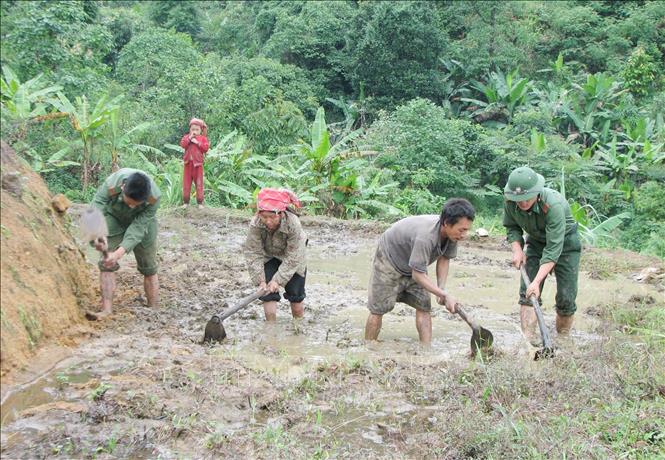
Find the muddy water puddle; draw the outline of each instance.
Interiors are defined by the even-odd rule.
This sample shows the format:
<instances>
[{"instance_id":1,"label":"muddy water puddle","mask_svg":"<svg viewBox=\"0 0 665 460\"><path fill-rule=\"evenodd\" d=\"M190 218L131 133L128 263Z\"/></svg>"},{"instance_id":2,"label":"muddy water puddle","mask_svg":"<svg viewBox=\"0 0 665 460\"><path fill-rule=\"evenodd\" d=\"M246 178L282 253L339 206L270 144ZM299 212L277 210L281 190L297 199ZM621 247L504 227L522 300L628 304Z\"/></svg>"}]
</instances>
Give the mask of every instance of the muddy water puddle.
<instances>
[{"instance_id":1,"label":"muddy water puddle","mask_svg":"<svg viewBox=\"0 0 665 460\"><path fill-rule=\"evenodd\" d=\"M2 424L3 428L23 416L36 413L43 409L48 410L59 405L65 407L70 402L76 401L80 395L75 392L67 391L64 387L84 389L90 381L100 376L87 370L83 370L78 366L68 366L63 364L39 378L31 384L16 388L5 396L0 409Z\"/></svg>"},{"instance_id":2,"label":"muddy water puddle","mask_svg":"<svg viewBox=\"0 0 665 460\"><path fill-rule=\"evenodd\" d=\"M261 322L263 314L260 305L253 305L252 322L259 322L258 328L243 321L234 325L234 317L229 319L226 326L230 336L239 335L233 348L233 355L254 369L297 379L319 363L336 360L346 356L350 359L380 359L388 357L404 362L434 363L466 356L469 352L471 331L456 315L451 315L434 303L432 347L426 350L418 344L414 309L398 303L393 311L384 315L379 343L367 345L363 341L365 321L367 317L366 298L374 247L368 245L338 256L329 256L312 248L309 252L306 318L298 322L292 321L286 301L280 304L277 324L269 325ZM508 252L484 249L480 255L477 248L470 247L465 255L452 262L448 288L459 300L473 319L493 332L498 349L514 354L524 342L519 327L517 300L519 273L508 265ZM593 280L584 273L580 274L580 292L578 298L578 311L573 339L581 344L597 339L596 330L600 323L597 319L584 313L589 307L626 301L633 295L646 295L652 290L648 286L616 280ZM546 321L552 330L555 316L553 308L557 280L550 276L542 294ZM254 328L248 338L246 328Z\"/></svg>"}]
</instances>

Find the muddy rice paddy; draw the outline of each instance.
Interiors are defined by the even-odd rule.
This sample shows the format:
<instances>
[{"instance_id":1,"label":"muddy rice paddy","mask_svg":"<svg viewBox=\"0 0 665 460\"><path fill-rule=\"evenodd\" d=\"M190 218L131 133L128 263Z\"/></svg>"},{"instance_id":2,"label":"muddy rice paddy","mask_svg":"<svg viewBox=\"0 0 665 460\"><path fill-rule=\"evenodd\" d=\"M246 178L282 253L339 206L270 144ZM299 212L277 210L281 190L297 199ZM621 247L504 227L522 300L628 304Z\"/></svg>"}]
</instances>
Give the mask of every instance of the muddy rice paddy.
<instances>
[{"instance_id":1,"label":"muddy rice paddy","mask_svg":"<svg viewBox=\"0 0 665 460\"><path fill-rule=\"evenodd\" d=\"M366 295L372 255L382 228L379 224L304 219L309 241L305 319L294 323L286 302L281 303L276 324L265 324L261 306L256 302L223 322L229 338L221 345L202 345L203 328L212 314L252 292L241 249L248 217L217 210L193 210L176 212L161 219L161 308L153 311L144 305L141 278L130 255L119 273L114 316L94 326L93 336L44 364L44 373L25 385L3 390L2 419L2 458L380 458L465 458L474 456L454 441L463 428L446 424L459 397L446 382L467 372L481 372L487 363L469 359L470 329L458 318L435 306L432 347L426 350L418 344L414 310L401 303L385 317L379 343L368 347L362 340L366 315ZM509 248L497 240L474 240L464 243L451 267L448 289L457 296L472 317L494 333L498 359L522 360L527 368L534 365L530 355L535 351L522 339L516 305L519 273L509 265ZM599 343L604 325L594 312L598 305L626 302L633 296L663 296L652 286L633 282L625 272L598 280L592 269L582 272L576 325L572 340L563 345L575 353ZM543 295L546 320L553 324L554 278L549 279Z\"/></svg>"}]
</instances>

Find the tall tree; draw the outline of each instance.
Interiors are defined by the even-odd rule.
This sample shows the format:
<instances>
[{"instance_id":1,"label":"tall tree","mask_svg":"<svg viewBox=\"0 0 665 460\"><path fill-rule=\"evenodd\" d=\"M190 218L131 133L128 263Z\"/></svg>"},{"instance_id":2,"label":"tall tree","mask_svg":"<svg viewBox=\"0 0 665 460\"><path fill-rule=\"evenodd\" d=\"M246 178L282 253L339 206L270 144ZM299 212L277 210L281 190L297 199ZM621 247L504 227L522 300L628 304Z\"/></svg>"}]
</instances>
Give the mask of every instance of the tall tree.
<instances>
[{"instance_id":1,"label":"tall tree","mask_svg":"<svg viewBox=\"0 0 665 460\"><path fill-rule=\"evenodd\" d=\"M447 39L438 24L434 2L361 2L350 39L351 55L348 71L357 95L364 91L365 95L373 97L380 106L392 106L396 103L418 97L425 97L437 100L441 98L442 83L440 73L437 69L439 65L439 59L447 46Z\"/></svg>"},{"instance_id":2,"label":"tall tree","mask_svg":"<svg viewBox=\"0 0 665 460\"><path fill-rule=\"evenodd\" d=\"M186 33L193 37L197 36L201 31L201 20L198 2L192 1L178 1L161 0L150 2L148 9L150 17L156 24L164 28L169 29L173 28L178 32Z\"/></svg>"},{"instance_id":3,"label":"tall tree","mask_svg":"<svg viewBox=\"0 0 665 460\"><path fill-rule=\"evenodd\" d=\"M40 73L44 73L50 80L63 85L66 91L96 91L105 87L108 68L103 62L111 47L111 35L108 30L97 22L97 3L81 1L54 2L50 1L27 1L14 3L2 17L2 38L1 42L3 62L9 62L22 80L31 78Z\"/></svg>"}]
</instances>

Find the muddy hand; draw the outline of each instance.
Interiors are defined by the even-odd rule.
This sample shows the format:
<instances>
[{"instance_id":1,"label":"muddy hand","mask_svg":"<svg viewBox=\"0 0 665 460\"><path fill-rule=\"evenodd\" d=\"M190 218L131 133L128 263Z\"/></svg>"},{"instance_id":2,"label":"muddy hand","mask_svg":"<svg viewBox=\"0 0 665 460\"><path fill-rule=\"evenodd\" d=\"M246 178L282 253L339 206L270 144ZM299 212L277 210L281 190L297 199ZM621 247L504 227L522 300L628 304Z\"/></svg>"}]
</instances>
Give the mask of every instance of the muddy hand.
<instances>
[{"instance_id":1,"label":"muddy hand","mask_svg":"<svg viewBox=\"0 0 665 460\"><path fill-rule=\"evenodd\" d=\"M266 290L270 293L278 292L280 287L278 283L272 280L267 284Z\"/></svg>"},{"instance_id":2,"label":"muddy hand","mask_svg":"<svg viewBox=\"0 0 665 460\"><path fill-rule=\"evenodd\" d=\"M120 247L114 251L107 254L103 262L105 267L110 269L115 267L118 262L124 255L125 251L123 247Z\"/></svg>"},{"instance_id":3,"label":"muddy hand","mask_svg":"<svg viewBox=\"0 0 665 460\"><path fill-rule=\"evenodd\" d=\"M446 309L451 313L455 313L456 312L456 308L455 308L458 303L456 299L452 296L448 293L444 299L439 298L437 299L440 304L445 305Z\"/></svg>"},{"instance_id":4,"label":"muddy hand","mask_svg":"<svg viewBox=\"0 0 665 460\"><path fill-rule=\"evenodd\" d=\"M94 242L94 246L96 250L105 253L107 250L108 244L107 246L107 241L105 237L98 237Z\"/></svg>"},{"instance_id":5,"label":"muddy hand","mask_svg":"<svg viewBox=\"0 0 665 460\"><path fill-rule=\"evenodd\" d=\"M526 263L526 257L525 252L521 249L517 250L514 250L513 253L512 260L512 264L515 268L519 269L522 265Z\"/></svg>"},{"instance_id":6,"label":"muddy hand","mask_svg":"<svg viewBox=\"0 0 665 460\"><path fill-rule=\"evenodd\" d=\"M526 297L530 299L530 298L534 297L537 299L541 298L540 297L540 288L539 283L538 283L534 281L527 287L526 293Z\"/></svg>"}]
</instances>

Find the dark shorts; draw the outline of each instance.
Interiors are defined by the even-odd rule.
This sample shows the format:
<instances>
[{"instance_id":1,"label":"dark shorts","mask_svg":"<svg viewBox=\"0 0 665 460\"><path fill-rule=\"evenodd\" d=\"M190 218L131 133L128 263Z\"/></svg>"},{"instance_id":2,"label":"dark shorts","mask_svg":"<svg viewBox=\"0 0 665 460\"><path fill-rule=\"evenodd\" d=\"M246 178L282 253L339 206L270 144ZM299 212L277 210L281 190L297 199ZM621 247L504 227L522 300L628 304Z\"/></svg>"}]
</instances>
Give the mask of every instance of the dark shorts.
<instances>
[{"instance_id":1,"label":"dark shorts","mask_svg":"<svg viewBox=\"0 0 665 460\"><path fill-rule=\"evenodd\" d=\"M283 297L290 302L295 303L302 302L306 296L305 288L306 274L306 270L304 276L302 276L295 272L293 276L284 287L285 292ZM275 273L277 272L282 261L276 258L273 258L264 264L265 280L271 280ZM279 301L281 298L279 293L275 292L259 298L260 300L265 302L270 301Z\"/></svg>"},{"instance_id":2,"label":"dark shorts","mask_svg":"<svg viewBox=\"0 0 665 460\"><path fill-rule=\"evenodd\" d=\"M555 300L555 306L557 313L561 316L569 316L574 314L577 308L576 301L581 250L581 243L577 231L565 237L563 249L553 271L556 277L557 290ZM527 258L526 269L529 279L534 279L540 267L540 262L545 244L529 240L526 253ZM526 285L521 280L519 303L523 305L532 305L526 297ZM544 280L540 287L541 293L544 285Z\"/></svg>"}]
</instances>

